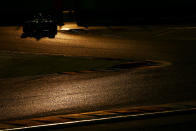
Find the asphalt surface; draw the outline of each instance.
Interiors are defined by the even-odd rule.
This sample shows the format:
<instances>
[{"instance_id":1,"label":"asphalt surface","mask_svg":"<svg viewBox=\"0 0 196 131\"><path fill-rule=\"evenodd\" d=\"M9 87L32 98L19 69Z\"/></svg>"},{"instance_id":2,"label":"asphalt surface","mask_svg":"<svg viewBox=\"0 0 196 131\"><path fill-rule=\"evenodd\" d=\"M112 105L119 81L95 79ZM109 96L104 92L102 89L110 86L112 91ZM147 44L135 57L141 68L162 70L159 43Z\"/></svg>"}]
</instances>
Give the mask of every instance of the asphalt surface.
<instances>
[{"instance_id":1,"label":"asphalt surface","mask_svg":"<svg viewBox=\"0 0 196 131\"><path fill-rule=\"evenodd\" d=\"M133 26L131 27L90 28L89 30L74 30L70 31L64 30L59 30L55 39L43 38L38 40L31 37L21 39L22 31L21 27L0 27L0 51L23 52L21 53L62 54L68 56L80 56L129 59L136 60L155 60L168 61L172 65L165 67L148 69L135 69L117 72L108 72L84 73L73 75L57 75L57 74L42 76L25 77L4 79L0 79L0 121L22 118L26 118L59 114L64 114L85 112L116 108L121 108L129 106L147 105L151 105L187 101L196 101L195 90L196 80L195 76L196 58L196 36L196 28L192 26Z\"/></svg>"}]
</instances>

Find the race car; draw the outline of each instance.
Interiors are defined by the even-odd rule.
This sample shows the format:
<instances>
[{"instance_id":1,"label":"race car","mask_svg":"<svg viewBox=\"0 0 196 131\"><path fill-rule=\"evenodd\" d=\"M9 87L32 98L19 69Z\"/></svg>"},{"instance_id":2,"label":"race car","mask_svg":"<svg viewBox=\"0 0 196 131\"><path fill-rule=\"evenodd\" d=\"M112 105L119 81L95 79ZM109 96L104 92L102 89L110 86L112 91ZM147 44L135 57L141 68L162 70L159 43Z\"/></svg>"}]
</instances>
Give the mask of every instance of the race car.
<instances>
[{"instance_id":1,"label":"race car","mask_svg":"<svg viewBox=\"0 0 196 131\"><path fill-rule=\"evenodd\" d=\"M39 13L35 15L30 19L28 20L23 23L23 31L25 34L40 33L47 33L49 38L50 37L53 38L57 33L57 25L54 19L51 15L47 14Z\"/></svg>"}]
</instances>

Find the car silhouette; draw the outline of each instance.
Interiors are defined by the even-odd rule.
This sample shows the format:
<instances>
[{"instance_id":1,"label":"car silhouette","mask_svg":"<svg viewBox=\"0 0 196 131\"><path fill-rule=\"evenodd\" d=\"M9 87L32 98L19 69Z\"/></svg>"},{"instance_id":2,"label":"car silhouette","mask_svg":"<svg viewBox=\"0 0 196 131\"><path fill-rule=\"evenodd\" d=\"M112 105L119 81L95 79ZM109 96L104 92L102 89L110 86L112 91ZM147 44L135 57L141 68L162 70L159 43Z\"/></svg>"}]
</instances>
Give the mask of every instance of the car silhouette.
<instances>
[{"instance_id":1,"label":"car silhouette","mask_svg":"<svg viewBox=\"0 0 196 131\"><path fill-rule=\"evenodd\" d=\"M34 33L41 34L47 34L49 38L54 38L57 33L57 25L54 19L51 15L42 13L39 13L35 15L30 19L28 20L23 23L23 30L24 34L36 34Z\"/></svg>"}]
</instances>

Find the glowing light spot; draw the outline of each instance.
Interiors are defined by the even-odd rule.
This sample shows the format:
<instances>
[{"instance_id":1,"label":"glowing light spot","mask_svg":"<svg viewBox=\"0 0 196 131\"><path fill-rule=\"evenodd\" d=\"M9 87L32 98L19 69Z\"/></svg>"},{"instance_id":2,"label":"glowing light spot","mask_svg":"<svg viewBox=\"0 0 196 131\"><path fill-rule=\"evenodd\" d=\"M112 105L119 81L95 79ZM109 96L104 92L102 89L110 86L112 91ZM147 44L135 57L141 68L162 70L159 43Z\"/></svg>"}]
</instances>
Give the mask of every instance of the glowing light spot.
<instances>
[{"instance_id":1,"label":"glowing light spot","mask_svg":"<svg viewBox=\"0 0 196 131\"><path fill-rule=\"evenodd\" d=\"M65 30L66 31L70 30L70 28L61 28L61 30Z\"/></svg>"}]
</instances>

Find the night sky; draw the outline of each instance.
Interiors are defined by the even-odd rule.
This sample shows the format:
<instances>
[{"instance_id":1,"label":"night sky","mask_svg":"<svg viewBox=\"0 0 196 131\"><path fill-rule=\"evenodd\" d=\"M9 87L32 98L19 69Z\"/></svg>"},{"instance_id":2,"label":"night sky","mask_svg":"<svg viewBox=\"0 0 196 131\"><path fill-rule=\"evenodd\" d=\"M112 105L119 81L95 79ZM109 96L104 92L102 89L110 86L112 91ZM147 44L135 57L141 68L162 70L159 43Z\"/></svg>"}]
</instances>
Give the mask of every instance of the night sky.
<instances>
[{"instance_id":1,"label":"night sky","mask_svg":"<svg viewBox=\"0 0 196 131\"><path fill-rule=\"evenodd\" d=\"M0 9L0 16L3 18L7 21L20 19L25 16L29 14L28 12L34 12L54 9L61 10L63 10L76 9L78 13L77 14L80 18L84 18L84 17L88 18L93 16L94 17L101 16L105 15L104 19L112 15L116 16L115 12L123 12L118 14L118 16L122 15L123 13L126 17L133 16L146 16L150 15L154 17L157 15L163 15L167 16L172 15L181 15L185 16L187 15L191 16L192 15L196 15L196 0L141 0L61 0L7 0L1 0ZM89 13L90 15L83 16ZM108 13L106 12L110 12L110 14ZM20 18L18 17L21 16Z\"/></svg>"},{"instance_id":2,"label":"night sky","mask_svg":"<svg viewBox=\"0 0 196 131\"><path fill-rule=\"evenodd\" d=\"M62 0L62 7L65 9L69 9L74 8L74 1L79 8L84 8L98 10L104 10L121 9L121 10L133 8L178 8L182 8L182 9L186 8L195 7L196 3L195 5L196 2L192 0L128 0L130 1L127 0ZM43 9L54 8L54 2L55 0L2 0L0 6L0 11L13 11L28 10Z\"/></svg>"},{"instance_id":3,"label":"night sky","mask_svg":"<svg viewBox=\"0 0 196 131\"><path fill-rule=\"evenodd\" d=\"M79 6L84 5L82 6L88 5L94 8L99 10L101 9L105 10L118 9L125 10L133 8L180 8L184 9L185 8L189 8L194 7L195 9L196 2L193 0L80 0L81 2Z\"/></svg>"},{"instance_id":4,"label":"night sky","mask_svg":"<svg viewBox=\"0 0 196 131\"><path fill-rule=\"evenodd\" d=\"M2 12L23 11L28 10L26 11L31 10L45 10L53 8L55 8L56 5L54 4L58 3L57 0L56 1L56 2L53 0L3 0L5 1L1 1L0 7L0 11ZM62 6L64 9L68 9L73 8L73 0L62 0Z\"/></svg>"}]
</instances>

